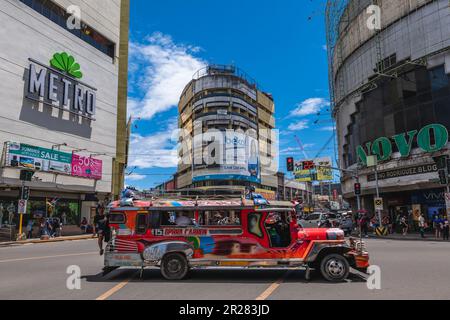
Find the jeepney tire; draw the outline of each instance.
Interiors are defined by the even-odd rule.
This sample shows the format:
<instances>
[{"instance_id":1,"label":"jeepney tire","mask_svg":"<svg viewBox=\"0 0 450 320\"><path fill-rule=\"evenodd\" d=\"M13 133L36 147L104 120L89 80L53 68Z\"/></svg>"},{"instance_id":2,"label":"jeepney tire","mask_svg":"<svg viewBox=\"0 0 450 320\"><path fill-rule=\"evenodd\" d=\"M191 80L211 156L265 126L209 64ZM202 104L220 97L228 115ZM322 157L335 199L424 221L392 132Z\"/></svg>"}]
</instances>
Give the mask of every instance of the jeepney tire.
<instances>
[{"instance_id":1,"label":"jeepney tire","mask_svg":"<svg viewBox=\"0 0 450 320\"><path fill-rule=\"evenodd\" d=\"M343 255L337 254L329 254L322 259L320 265L320 270L322 275L324 279L330 282L341 282L347 279L349 275L350 271L350 266L347 260Z\"/></svg>"},{"instance_id":2,"label":"jeepney tire","mask_svg":"<svg viewBox=\"0 0 450 320\"><path fill-rule=\"evenodd\" d=\"M102 276L105 276L117 269L120 267L104 267L102 271Z\"/></svg>"},{"instance_id":3,"label":"jeepney tire","mask_svg":"<svg viewBox=\"0 0 450 320\"><path fill-rule=\"evenodd\" d=\"M162 260L160 265L161 273L165 279L170 280L181 280L185 279L189 271L189 265L185 255L178 253L170 253L165 255Z\"/></svg>"}]
</instances>

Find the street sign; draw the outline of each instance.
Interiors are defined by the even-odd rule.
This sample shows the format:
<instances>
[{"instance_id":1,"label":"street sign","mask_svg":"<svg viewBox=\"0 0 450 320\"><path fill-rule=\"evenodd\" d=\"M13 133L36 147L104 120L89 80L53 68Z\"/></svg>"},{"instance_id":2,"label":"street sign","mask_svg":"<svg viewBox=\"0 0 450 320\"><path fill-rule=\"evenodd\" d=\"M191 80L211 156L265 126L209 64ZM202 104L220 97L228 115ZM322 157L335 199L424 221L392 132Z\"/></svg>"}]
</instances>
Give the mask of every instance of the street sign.
<instances>
[{"instance_id":1,"label":"street sign","mask_svg":"<svg viewBox=\"0 0 450 320\"><path fill-rule=\"evenodd\" d=\"M27 206L27 202L29 201L25 200L19 200L18 203L18 213L21 214L26 214Z\"/></svg>"},{"instance_id":2,"label":"street sign","mask_svg":"<svg viewBox=\"0 0 450 320\"><path fill-rule=\"evenodd\" d=\"M381 198L375 198L374 200L375 210L380 211L382 211L384 207L383 204L383 199Z\"/></svg>"}]
</instances>

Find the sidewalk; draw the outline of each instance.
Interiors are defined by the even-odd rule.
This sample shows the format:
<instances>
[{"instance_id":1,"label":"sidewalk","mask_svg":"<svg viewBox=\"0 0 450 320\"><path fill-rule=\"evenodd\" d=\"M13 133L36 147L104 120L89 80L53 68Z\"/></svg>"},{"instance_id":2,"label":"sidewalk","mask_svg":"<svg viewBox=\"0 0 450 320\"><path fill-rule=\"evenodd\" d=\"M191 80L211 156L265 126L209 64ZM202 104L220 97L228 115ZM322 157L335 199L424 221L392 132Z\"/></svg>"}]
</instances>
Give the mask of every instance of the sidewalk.
<instances>
[{"instance_id":1,"label":"sidewalk","mask_svg":"<svg viewBox=\"0 0 450 320\"><path fill-rule=\"evenodd\" d=\"M55 238L52 238L48 240L32 239L20 241L9 241L1 242L0 240L0 247L5 246L23 245L30 244L40 244L57 242L81 240L94 239L93 235L91 234L87 234L89 235L68 236L59 237Z\"/></svg>"},{"instance_id":2,"label":"sidewalk","mask_svg":"<svg viewBox=\"0 0 450 320\"><path fill-rule=\"evenodd\" d=\"M426 233L425 238L421 238L420 234L416 234L412 233L405 236L401 234L391 234L387 236L383 237L378 236L373 234L369 234L369 238L372 239L382 239L393 240L412 241L419 241L440 242L444 242L442 238L435 238L435 236L431 234L427 234ZM449 241L444 241L449 243L450 243Z\"/></svg>"}]
</instances>

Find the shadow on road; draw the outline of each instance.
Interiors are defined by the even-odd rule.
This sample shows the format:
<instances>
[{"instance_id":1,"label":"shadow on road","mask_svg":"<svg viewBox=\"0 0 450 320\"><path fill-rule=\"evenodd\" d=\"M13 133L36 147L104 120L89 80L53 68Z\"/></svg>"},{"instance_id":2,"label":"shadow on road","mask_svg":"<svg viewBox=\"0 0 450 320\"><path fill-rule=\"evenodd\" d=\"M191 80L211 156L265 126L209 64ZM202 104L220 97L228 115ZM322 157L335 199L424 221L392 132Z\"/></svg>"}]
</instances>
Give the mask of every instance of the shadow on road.
<instances>
[{"instance_id":1,"label":"shadow on road","mask_svg":"<svg viewBox=\"0 0 450 320\"><path fill-rule=\"evenodd\" d=\"M305 280L305 270L299 270L290 271L284 270L235 270L231 269L193 270L189 273L187 279L180 281L173 281L165 280L161 274L159 269L155 268L149 268L144 270L142 278L139 277L140 269L118 269L104 276L100 273L95 275L91 275L83 276L82 279L86 279L87 282L121 282L132 278L131 282L152 283L178 283L182 282L195 284L208 283L233 283L266 284L270 284L283 279L283 283L301 283L305 284L312 283L331 284L325 280L316 272L311 272L311 280ZM349 283L360 283L366 281L357 275L351 274L348 280Z\"/></svg>"}]
</instances>

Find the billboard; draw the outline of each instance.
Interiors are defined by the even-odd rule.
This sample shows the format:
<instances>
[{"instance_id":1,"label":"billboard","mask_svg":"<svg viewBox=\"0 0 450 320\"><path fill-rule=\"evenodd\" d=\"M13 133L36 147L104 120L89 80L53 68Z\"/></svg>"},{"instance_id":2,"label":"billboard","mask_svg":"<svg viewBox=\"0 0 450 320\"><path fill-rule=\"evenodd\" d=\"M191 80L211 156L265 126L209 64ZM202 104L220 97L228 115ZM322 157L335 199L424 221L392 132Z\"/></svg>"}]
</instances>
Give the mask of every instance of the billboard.
<instances>
[{"instance_id":1,"label":"billboard","mask_svg":"<svg viewBox=\"0 0 450 320\"><path fill-rule=\"evenodd\" d=\"M37 171L62 174L91 179L101 180L102 176L102 171L103 161L89 157L85 157L70 153L44 148L21 143L8 142L4 145L6 146L5 161L4 166L25 169Z\"/></svg>"},{"instance_id":2,"label":"billboard","mask_svg":"<svg viewBox=\"0 0 450 320\"><path fill-rule=\"evenodd\" d=\"M333 180L332 163L332 159L329 157L325 157L323 158L318 158L314 160L310 160L298 161L295 163L294 170L295 179L300 182L325 181L329 181Z\"/></svg>"},{"instance_id":3,"label":"billboard","mask_svg":"<svg viewBox=\"0 0 450 320\"><path fill-rule=\"evenodd\" d=\"M71 175L73 176L80 177L97 180L102 180L102 161L91 157L86 157L75 154L72 157L72 171Z\"/></svg>"},{"instance_id":4,"label":"billboard","mask_svg":"<svg viewBox=\"0 0 450 320\"><path fill-rule=\"evenodd\" d=\"M261 178L259 154L259 144L257 139L244 134L235 133L225 135L222 143L217 144L214 153L218 158L214 159L207 165L203 159L201 164L193 164L193 182L198 182L212 180L235 180L252 182L257 183L261 183Z\"/></svg>"},{"instance_id":5,"label":"billboard","mask_svg":"<svg viewBox=\"0 0 450 320\"><path fill-rule=\"evenodd\" d=\"M25 144L9 142L7 144L6 162L6 166L22 168L36 171L51 172L66 174L70 175L72 171L72 154L44 148L37 147Z\"/></svg>"}]
</instances>

